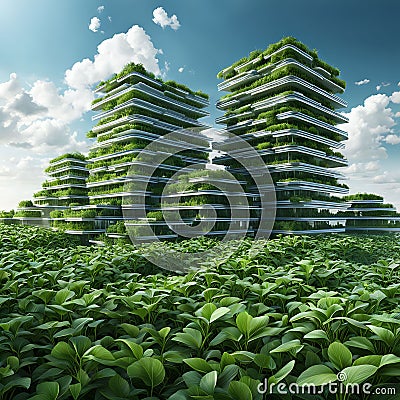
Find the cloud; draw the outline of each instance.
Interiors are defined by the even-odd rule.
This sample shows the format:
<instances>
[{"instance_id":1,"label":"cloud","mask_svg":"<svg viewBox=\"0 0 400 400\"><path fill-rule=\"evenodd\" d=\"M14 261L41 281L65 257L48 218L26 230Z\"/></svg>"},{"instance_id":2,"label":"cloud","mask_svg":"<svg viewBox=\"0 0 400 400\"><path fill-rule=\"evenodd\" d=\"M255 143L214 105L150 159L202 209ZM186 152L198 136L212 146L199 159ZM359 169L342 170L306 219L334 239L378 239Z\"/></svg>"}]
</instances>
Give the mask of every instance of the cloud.
<instances>
[{"instance_id":1,"label":"cloud","mask_svg":"<svg viewBox=\"0 0 400 400\"><path fill-rule=\"evenodd\" d=\"M393 92L391 96L390 97L390 101L396 104L400 104L400 91L396 92Z\"/></svg>"},{"instance_id":2,"label":"cloud","mask_svg":"<svg viewBox=\"0 0 400 400\"><path fill-rule=\"evenodd\" d=\"M174 30L176 31L181 26L176 15L171 15L173 16L169 17L165 10L161 7L157 7L153 12L153 22L158 25L160 25L164 30L164 28L169 26Z\"/></svg>"},{"instance_id":3,"label":"cloud","mask_svg":"<svg viewBox=\"0 0 400 400\"><path fill-rule=\"evenodd\" d=\"M362 85L368 84L370 81L369 79L365 79L355 82L355 85L361 86Z\"/></svg>"},{"instance_id":4,"label":"cloud","mask_svg":"<svg viewBox=\"0 0 400 400\"><path fill-rule=\"evenodd\" d=\"M26 92L24 92L15 96L13 100L9 103L7 105L5 109L10 112L13 112L21 115L22 116L30 116L44 113L49 110L45 107L40 105L35 102L30 94Z\"/></svg>"},{"instance_id":5,"label":"cloud","mask_svg":"<svg viewBox=\"0 0 400 400\"><path fill-rule=\"evenodd\" d=\"M380 84L376 86L376 90L379 91L380 91L382 87L386 87L391 85L391 83L387 82L381 82Z\"/></svg>"},{"instance_id":6,"label":"cloud","mask_svg":"<svg viewBox=\"0 0 400 400\"><path fill-rule=\"evenodd\" d=\"M97 10L97 11L99 14L103 12L105 8L104 5L102 5L98 7Z\"/></svg>"},{"instance_id":7,"label":"cloud","mask_svg":"<svg viewBox=\"0 0 400 400\"><path fill-rule=\"evenodd\" d=\"M394 135L395 134L391 134L387 136L386 135L385 139L384 139L386 143L390 144L395 145L400 143L400 136Z\"/></svg>"},{"instance_id":8,"label":"cloud","mask_svg":"<svg viewBox=\"0 0 400 400\"><path fill-rule=\"evenodd\" d=\"M112 38L107 39L100 43L93 61L87 58L74 64L72 68L66 71L65 76L66 83L72 88L78 89L99 82L112 74L120 71L129 62L141 63L148 70L160 76L160 70L156 56L160 52L154 46L151 40L142 27L134 25L125 33L115 34Z\"/></svg>"},{"instance_id":9,"label":"cloud","mask_svg":"<svg viewBox=\"0 0 400 400\"><path fill-rule=\"evenodd\" d=\"M386 159L387 155L386 149L382 146L382 142L385 136L392 133L392 129L395 124L393 112L388 106L390 101L389 97L383 94L377 94L369 97L364 101L364 105L360 105L352 109L347 115L349 122L340 126L348 132L349 138L346 142L346 146L344 152L348 157L351 162L366 160Z\"/></svg>"},{"instance_id":10,"label":"cloud","mask_svg":"<svg viewBox=\"0 0 400 400\"><path fill-rule=\"evenodd\" d=\"M397 112L395 115L395 117L400 118L400 112Z\"/></svg>"},{"instance_id":11,"label":"cloud","mask_svg":"<svg viewBox=\"0 0 400 400\"><path fill-rule=\"evenodd\" d=\"M107 17L109 22L111 23L112 22L112 18L113 17L109 16Z\"/></svg>"},{"instance_id":12,"label":"cloud","mask_svg":"<svg viewBox=\"0 0 400 400\"><path fill-rule=\"evenodd\" d=\"M101 22L99 18L97 17L92 17L90 23L88 26L89 30L91 30L93 32L98 32L99 29L101 25Z\"/></svg>"},{"instance_id":13,"label":"cloud","mask_svg":"<svg viewBox=\"0 0 400 400\"><path fill-rule=\"evenodd\" d=\"M183 73L184 69L184 67L180 67L178 70L179 73Z\"/></svg>"}]
</instances>

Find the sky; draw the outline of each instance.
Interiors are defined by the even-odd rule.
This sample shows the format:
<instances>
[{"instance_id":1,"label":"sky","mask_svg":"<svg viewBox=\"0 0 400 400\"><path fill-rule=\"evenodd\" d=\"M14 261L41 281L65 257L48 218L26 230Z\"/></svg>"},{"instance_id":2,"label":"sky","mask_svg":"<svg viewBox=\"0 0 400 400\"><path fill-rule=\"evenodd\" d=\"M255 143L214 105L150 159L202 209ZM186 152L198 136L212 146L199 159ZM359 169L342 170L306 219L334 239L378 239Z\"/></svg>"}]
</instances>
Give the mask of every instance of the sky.
<instances>
[{"instance_id":1,"label":"sky","mask_svg":"<svg viewBox=\"0 0 400 400\"><path fill-rule=\"evenodd\" d=\"M398 0L365 1L349 0L332 2L316 0L159 0L0 0L0 168L0 210L15 209L20 200L31 199L46 178L43 172L50 159L68 151L87 152L92 142L85 136L92 126L90 104L93 99L92 89L100 81L120 71L127 62L141 62L148 69L164 79L180 82L195 90L202 90L210 95L210 115L204 122L215 126L214 119L222 114L215 107L215 102L223 93L217 92L217 72L256 49L262 49L286 36L293 36L318 52L320 58L339 69L348 86L342 97L348 102L348 108L340 111L349 116L349 123L340 126L350 134L344 151L350 166L341 170L350 178L346 181L352 192L368 192L380 194L400 209L400 54L398 26L400 7Z\"/></svg>"}]
</instances>

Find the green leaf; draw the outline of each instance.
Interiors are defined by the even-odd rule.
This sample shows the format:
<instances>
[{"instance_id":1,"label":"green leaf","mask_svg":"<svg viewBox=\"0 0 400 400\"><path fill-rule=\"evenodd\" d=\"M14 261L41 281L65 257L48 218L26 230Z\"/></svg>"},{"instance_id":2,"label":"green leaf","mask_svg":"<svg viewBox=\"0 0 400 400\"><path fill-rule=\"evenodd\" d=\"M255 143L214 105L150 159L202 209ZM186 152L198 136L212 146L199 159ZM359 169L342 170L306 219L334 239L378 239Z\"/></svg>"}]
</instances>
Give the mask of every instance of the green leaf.
<instances>
[{"instance_id":1,"label":"green leaf","mask_svg":"<svg viewBox=\"0 0 400 400\"><path fill-rule=\"evenodd\" d=\"M139 360L140 359L143 357L143 347L136 343L131 340L127 339L116 339L116 343L118 341L124 343L131 351L134 357Z\"/></svg>"},{"instance_id":2,"label":"green leaf","mask_svg":"<svg viewBox=\"0 0 400 400\"><path fill-rule=\"evenodd\" d=\"M381 362L382 356L378 355L369 355L367 356L359 357L359 358L355 360L353 364L354 366L359 365L372 365L378 367L379 367Z\"/></svg>"},{"instance_id":3,"label":"green leaf","mask_svg":"<svg viewBox=\"0 0 400 400\"><path fill-rule=\"evenodd\" d=\"M236 381L232 381L229 385L228 393L236 400L252 400L253 397L250 388L244 383Z\"/></svg>"},{"instance_id":4,"label":"green leaf","mask_svg":"<svg viewBox=\"0 0 400 400\"><path fill-rule=\"evenodd\" d=\"M368 328L379 337L379 339L386 343L389 346L393 346L395 341L395 335L389 330L388 329L372 325L368 325Z\"/></svg>"},{"instance_id":5,"label":"green leaf","mask_svg":"<svg viewBox=\"0 0 400 400\"><path fill-rule=\"evenodd\" d=\"M276 384L283 380L286 376L290 374L290 373L293 369L295 364L295 360L292 360L282 368L276 373L268 379L268 384L274 383Z\"/></svg>"},{"instance_id":6,"label":"green leaf","mask_svg":"<svg viewBox=\"0 0 400 400\"><path fill-rule=\"evenodd\" d=\"M306 370L302 373L300 375L297 379L297 384L301 386L308 385L312 384L318 386L324 385L337 380L337 375L328 367L324 365L313 365Z\"/></svg>"},{"instance_id":7,"label":"green leaf","mask_svg":"<svg viewBox=\"0 0 400 400\"><path fill-rule=\"evenodd\" d=\"M163 364L158 360L154 358L146 357L142 358L129 366L127 370L129 377L134 378L138 378L142 380L147 386L154 387L162 383L165 377L165 370Z\"/></svg>"},{"instance_id":8,"label":"green leaf","mask_svg":"<svg viewBox=\"0 0 400 400\"><path fill-rule=\"evenodd\" d=\"M207 373L213 371L213 370L207 361L201 358L189 358L183 360L186 364L196 371L204 373Z\"/></svg>"},{"instance_id":9,"label":"green leaf","mask_svg":"<svg viewBox=\"0 0 400 400\"><path fill-rule=\"evenodd\" d=\"M274 359L270 356L266 354L262 354L260 353L255 355L254 360L255 364L261 368L269 369L271 370L276 368L276 365Z\"/></svg>"},{"instance_id":10,"label":"green leaf","mask_svg":"<svg viewBox=\"0 0 400 400\"><path fill-rule=\"evenodd\" d=\"M82 387L81 383L77 383L69 386L69 389L72 396L74 400L76 400L78 397L81 391Z\"/></svg>"},{"instance_id":11,"label":"green leaf","mask_svg":"<svg viewBox=\"0 0 400 400\"><path fill-rule=\"evenodd\" d=\"M217 320L228 313L229 311L230 313L230 309L226 307L221 307L217 309L212 313L210 320L210 324L211 323Z\"/></svg>"},{"instance_id":12,"label":"green leaf","mask_svg":"<svg viewBox=\"0 0 400 400\"><path fill-rule=\"evenodd\" d=\"M200 388L209 394L213 394L217 381L217 372L215 371L211 371L201 378L200 383Z\"/></svg>"},{"instance_id":13,"label":"green leaf","mask_svg":"<svg viewBox=\"0 0 400 400\"><path fill-rule=\"evenodd\" d=\"M220 387L227 388L227 387L232 380L236 377L239 371L239 366L231 364L232 365L227 365L223 370L218 376L218 386Z\"/></svg>"},{"instance_id":14,"label":"green leaf","mask_svg":"<svg viewBox=\"0 0 400 400\"><path fill-rule=\"evenodd\" d=\"M58 382L44 382L37 385L36 392L40 399L45 400L56 400L58 396L59 392L59 386Z\"/></svg>"},{"instance_id":15,"label":"green leaf","mask_svg":"<svg viewBox=\"0 0 400 400\"><path fill-rule=\"evenodd\" d=\"M387 365L396 363L400 363L400 357L398 357L393 354L389 354L382 356L382 358L379 367L381 367ZM399 374L400 376L400 371Z\"/></svg>"},{"instance_id":16,"label":"green leaf","mask_svg":"<svg viewBox=\"0 0 400 400\"><path fill-rule=\"evenodd\" d=\"M346 345L350 347L359 348L367 350L371 352L374 352L374 347L372 343L369 339L359 336L355 336L357 337L353 337L344 343Z\"/></svg>"},{"instance_id":17,"label":"green leaf","mask_svg":"<svg viewBox=\"0 0 400 400\"><path fill-rule=\"evenodd\" d=\"M64 342L58 342L54 347L51 352L51 355L56 358L62 360L70 361L71 362L75 360L76 356L76 354L74 350L68 343Z\"/></svg>"},{"instance_id":18,"label":"green leaf","mask_svg":"<svg viewBox=\"0 0 400 400\"><path fill-rule=\"evenodd\" d=\"M344 369L340 372L347 378L343 380L343 385L352 384L359 384L363 382L371 376L379 369L375 366L371 365L358 365L356 366L352 366Z\"/></svg>"},{"instance_id":19,"label":"green leaf","mask_svg":"<svg viewBox=\"0 0 400 400\"><path fill-rule=\"evenodd\" d=\"M167 337L171 329L170 327L165 327L158 331L158 332L161 338L164 339Z\"/></svg>"},{"instance_id":20,"label":"green leaf","mask_svg":"<svg viewBox=\"0 0 400 400\"><path fill-rule=\"evenodd\" d=\"M282 344L269 352L271 353L275 353L292 352L292 351L296 353L298 352L304 347L298 339L293 339L295 340L292 340Z\"/></svg>"},{"instance_id":21,"label":"green leaf","mask_svg":"<svg viewBox=\"0 0 400 400\"><path fill-rule=\"evenodd\" d=\"M108 386L115 395L120 397L123 398L128 398L130 392L130 388L129 383L118 374L117 374L110 378L110 379L108 383Z\"/></svg>"},{"instance_id":22,"label":"green leaf","mask_svg":"<svg viewBox=\"0 0 400 400\"><path fill-rule=\"evenodd\" d=\"M185 344L190 347L195 349L199 349L201 347L202 343L202 336L201 332L195 329L191 328L183 328L183 333L181 332L176 334L174 338L172 338L172 340Z\"/></svg>"},{"instance_id":23,"label":"green leaf","mask_svg":"<svg viewBox=\"0 0 400 400\"><path fill-rule=\"evenodd\" d=\"M304 334L304 339L322 339L329 340L325 332L325 331L318 329L310 332L305 335Z\"/></svg>"},{"instance_id":24,"label":"green leaf","mask_svg":"<svg viewBox=\"0 0 400 400\"><path fill-rule=\"evenodd\" d=\"M239 313L236 318L236 323L237 327L242 334L246 335L249 333L250 329L250 323L253 318L253 317L246 312L245 311L240 313Z\"/></svg>"},{"instance_id":25,"label":"green leaf","mask_svg":"<svg viewBox=\"0 0 400 400\"><path fill-rule=\"evenodd\" d=\"M352 355L346 346L339 342L335 342L330 344L328 348L328 356L330 360L337 369L341 370L352 365Z\"/></svg>"}]
</instances>

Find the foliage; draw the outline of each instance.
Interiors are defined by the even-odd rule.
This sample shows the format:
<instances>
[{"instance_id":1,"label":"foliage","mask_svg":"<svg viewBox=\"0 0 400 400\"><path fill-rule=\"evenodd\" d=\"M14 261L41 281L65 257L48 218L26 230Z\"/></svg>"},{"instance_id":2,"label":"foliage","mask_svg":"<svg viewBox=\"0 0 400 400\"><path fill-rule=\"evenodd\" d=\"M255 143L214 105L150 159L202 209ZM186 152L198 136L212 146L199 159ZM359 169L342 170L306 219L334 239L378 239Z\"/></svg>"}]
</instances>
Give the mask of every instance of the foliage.
<instances>
[{"instance_id":1,"label":"foliage","mask_svg":"<svg viewBox=\"0 0 400 400\"><path fill-rule=\"evenodd\" d=\"M19 208L32 207L34 206L32 201L30 200L23 200L19 202L18 206Z\"/></svg>"},{"instance_id":2,"label":"foliage","mask_svg":"<svg viewBox=\"0 0 400 400\"><path fill-rule=\"evenodd\" d=\"M28 227L0 225L0 281L0 395L2 399L146 399L262 399L256 386L266 378L270 384L280 382L321 385L336 380L338 372L346 372L350 384L361 377L373 385L400 383L400 357L399 303L400 293L398 256L400 248L397 236L357 236L281 237L274 240L244 241L232 255L232 242L223 243L213 251L216 241L203 238L176 243L159 243L139 248L132 245L96 247L74 246L73 240L59 233ZM199 270L180 275L160 271L143 257L152 247L167 252L171 247L189 253L209 249L211 254L203 260ZM323 391L318 398L330 400L329 394ZM348 399L344 394L338 393L336 399ZM350 399L362 399L356 395Z\"/></svg>"},{"instance_id":3,"label":"foliage","mask_svg":"<svg viewBox=\"0 0 400 400\"><path fill-rule=\"evenodd\" d=\"M55 158L51 160L50 159L50 164L56 163L58 161L69 158L78 160L83 161L87 160L86 159L86 157L82 154L78 152L75 152L71 153L66 153Z\"/></svg>"}]
</instances>

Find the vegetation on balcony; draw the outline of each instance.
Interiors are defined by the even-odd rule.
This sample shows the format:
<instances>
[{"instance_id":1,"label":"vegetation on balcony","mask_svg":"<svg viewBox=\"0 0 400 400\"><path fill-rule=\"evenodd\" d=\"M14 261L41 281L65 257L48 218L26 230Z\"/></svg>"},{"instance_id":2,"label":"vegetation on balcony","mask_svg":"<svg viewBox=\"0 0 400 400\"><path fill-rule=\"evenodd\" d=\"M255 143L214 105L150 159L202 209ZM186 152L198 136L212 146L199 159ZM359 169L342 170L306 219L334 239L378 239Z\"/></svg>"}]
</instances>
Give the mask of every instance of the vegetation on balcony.
<instances>
[{"instance_id":1,"label":"vegetation on balcony","mask_svg":"<svg viewBox=\"0 0 400 400\"><path fill-rule=\"evenodd\" d=\"M228 68L218 73L217 77L221 79L222 78L228 79L234 77L237 73L235 68L258 58L260 60L259 64L261 65L265 64L263 58L277 52L279 49L288 44L293 45L308 54L313 58L313 66L321 67L331 74L331 78L337 77L341 72L336 68L319 59L318 54L316 50L310 50L306 45L295 38L290 36L282 38L279 42L269 45L264 51L260 50L256 50L251 52L248 57L244 57L233 64L229 69L228 73L224 73ZM292 58L298 57L297 53L292 50L286 49L282 53L286 52L287 56L293 56ZM251 66L240 68L240 72L243 72L253 67L253 64L249 65ZM274 60L279 60L279 53L272 57L276 57Z\"/></svg>"}]
</instances>

